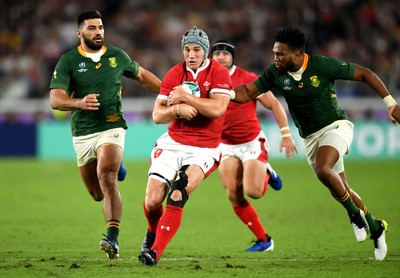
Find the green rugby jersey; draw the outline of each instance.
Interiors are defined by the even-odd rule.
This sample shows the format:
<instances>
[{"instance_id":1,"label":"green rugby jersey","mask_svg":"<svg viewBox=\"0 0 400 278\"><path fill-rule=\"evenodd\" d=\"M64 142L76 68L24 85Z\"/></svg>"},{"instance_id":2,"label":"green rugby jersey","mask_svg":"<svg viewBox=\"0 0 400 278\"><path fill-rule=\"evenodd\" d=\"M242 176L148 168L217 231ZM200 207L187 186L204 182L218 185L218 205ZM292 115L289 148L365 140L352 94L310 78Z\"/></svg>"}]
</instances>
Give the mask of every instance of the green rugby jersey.
<instances>
[{"instance_id":1,"label":"green rugby jersey","mask_svg":"<svg viewBox=\"0 0 400 278\"><path fill-rule=\"evenodd\" d=\"M286 72L282 72L277 69L273 63L267 66L264 71L254 83L260 92L266 92L275 86L285 99L288 105L289 111L292 117L301 137L304 138L337 120L348 119L346 112L340 106L337 101L336 95L335 80L339 79L348 80L353 80L355 68L355 64L346 62L338 59L317 55L306 55L302 68L303 72L298 82L290 75Z\"/></svg>"},{"instance_id":2,"label":"green rugby jersey","mask_svg":"<svg viewBox=\"0 0 400 278\"><path fill-rule=\"evenodd\" d=\"M65 90L70 97L77 98L82 98L89 94L99 94L98 98L100 105L98 111L92 111L76 109L71 111L71 128L73 136L79 136L86 135L114 128L121 127L127 130L127 125L123 114L121 98L121 91L122 87L121 76L131 78L135 77L139 71L139 67L138 63L134 61L122 50L111 45L103 45L103 54L99 62L95 62L90 58L86 57L84 52L80 46L69 51L62 56L57 64L50 83L49 89L57 88Z\"/></svg>"}]
</instances>

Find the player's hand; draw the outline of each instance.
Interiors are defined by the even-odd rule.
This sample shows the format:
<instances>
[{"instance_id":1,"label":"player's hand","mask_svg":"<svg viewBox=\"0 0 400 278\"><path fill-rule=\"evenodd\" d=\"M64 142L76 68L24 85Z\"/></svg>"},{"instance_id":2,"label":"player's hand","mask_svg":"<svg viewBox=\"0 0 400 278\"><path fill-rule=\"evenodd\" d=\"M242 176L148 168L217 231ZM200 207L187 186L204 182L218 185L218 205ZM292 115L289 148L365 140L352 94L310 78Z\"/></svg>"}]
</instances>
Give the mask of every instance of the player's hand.
<instances>
[{"instance_id":1,"label":"player's hand","mask_svg":"<svg viewBox=\"0 0 400 278\"><path fill-rule=\"evenodd\" d=\"M298 153L298 151L294 141L292 138L293 137L283 137L280 143L280 152L282 152L282 149L285 148L286 153L286 157L289 158L296 157Z\"/></svg>"},{"instance_id":2,"label":"player's hand","mask_svg":"<svg viewBox=\"0 0 400 278\"><path fill-rule=\"evenodd\" d=\"M100 104L97 98L100 95L98 94L89 94L80 100L79 107L80 109L85 110L98 110L100 105Z\"/></svg>"},{"instance_id":3,"label":"player's hand","mask_svg":"<svg viewBox=\"0 0 400 278\"><path fill-rule=\"evenodd\" d=\"M188 95L181 86L177 86L171 91L168 98L167 103L168 106L185 102L185 97L188 96Z\"/></svg>"},{"instance_id":4,"label":"player's hand","mask_svg":"<svg viewBox=\"0 0 400 278\"><path fill-rule=\"evenodd\" d=\"M400 123L400 107L397 103L397 105L390 106L388 109L388 115L393 124L396 125L399 123Z\"/></svg>"},{"instance_id":5,"label":"player's hand","mask_svg":"<svg viewBox=\"0 0 400 278\"><path fill-rule=\"evenodd\" d=\"M180 104L179 105L179 112L180 118L188 120L190 120L195 117L196 117L198 113L197 109L192 106L182 103Z\"/></svg>"}]
</instances>

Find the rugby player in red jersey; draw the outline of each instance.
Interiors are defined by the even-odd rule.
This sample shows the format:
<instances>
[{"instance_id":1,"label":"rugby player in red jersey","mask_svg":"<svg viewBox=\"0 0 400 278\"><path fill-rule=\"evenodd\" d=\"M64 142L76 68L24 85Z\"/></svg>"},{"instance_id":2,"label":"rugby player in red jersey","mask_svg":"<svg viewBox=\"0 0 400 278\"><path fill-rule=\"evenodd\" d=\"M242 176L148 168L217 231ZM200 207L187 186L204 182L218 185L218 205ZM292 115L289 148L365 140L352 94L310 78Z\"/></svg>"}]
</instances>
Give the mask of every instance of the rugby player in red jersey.
<instances>
[{"instance_id":1,"label":"rugby player in red jersey","mask_svg":"<svg viewBox=\"0 0 400 278\"><path fill-rule=\"evenodd\" d=\"M186 32L182 38L181 45L184 61L172 67L162 80L160 92L155 102L153 113L153 121L158 124L169 124L168 131L159 137L154 148L151 153L151 165L148 172L148 180L144 202L144 213L148 222L148 229L138 259L144 266L152 266L156 265L165 249L179 228L185 204L194 191L206 177L216 169L221 155L219 148L225 112L230 101L230 95L232 88L228 70L214 60L207 58L210 46L207 34L202 30L195 27ZM189 81L196 83L200 88L201 93L200 98L187 93L180 85ZM165 213L163 203L166 198Z\"/></svg>"}]
</instances>

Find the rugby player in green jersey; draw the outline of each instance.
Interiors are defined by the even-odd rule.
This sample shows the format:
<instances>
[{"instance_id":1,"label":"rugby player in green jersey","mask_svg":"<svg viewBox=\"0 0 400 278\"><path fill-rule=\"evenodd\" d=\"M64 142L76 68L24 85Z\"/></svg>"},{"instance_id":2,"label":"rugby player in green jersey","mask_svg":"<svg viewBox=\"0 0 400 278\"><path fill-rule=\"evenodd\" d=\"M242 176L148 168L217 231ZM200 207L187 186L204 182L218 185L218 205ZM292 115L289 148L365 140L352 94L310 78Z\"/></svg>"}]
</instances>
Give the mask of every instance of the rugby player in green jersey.
<instances>
[{"instance_id":1,"label":"rugby player in green jersey","mask_svg":"<svg viewBox=\"0 0 400 278\"><path fill-rule=\"evenodd\" d=\"M77 35L80 40L80 45L64 54L57 63L50 84L50 104L53 109L65 111L71 111L71 126L73 142L81 177L89 193L95 201L103 201L103 211L107 226L107 233L100 243L100 249L105 251L109 259L117 259L119 255L118 237L122 210L122 202L118 186L117 177L122 160L127 126L122 109L121 96L121 77L124 76L137 81L145 88L155 93L159 92L161 82L155 75L141 67L122 50L112 45L104 45L104 27L102 21L102 15L97 11L88 11L81 14L78 18L78 26Z\"/></svg>"},{"instance_id":2,"label":"rugby player in green jersey","mask_svg":"<svg viewBox=\"0 0 400 278\"><path fill-rule=\"evenodd\" d=\"M296 27L288 26L278 30L275 36L275 43L272 50L274 54L274 63L267 66L258 79L253 82L238 86L235 90L234 102L244 103L253 99L272 88L276 87L286 100L289 111L300 134L304 141L308 162L318 178L330 191L333 197L346 209L358 243L364 241L369 235L374 242L374 254L376 260L383 260L387 253L387 246L385 238L387 227L386 221L373 217L357 193L351 189L347 181L344 169L344 155L348 153L353 136L353 125L349 120L345 112L339 105L336 98L335 79L362 81L373 89L383 100L387 106L390 120L396 125L400 120L400 108L379 77L369 69L353 63L318 55L310 55L305 52L305 34Z\"/></svg>"}]
</instances>

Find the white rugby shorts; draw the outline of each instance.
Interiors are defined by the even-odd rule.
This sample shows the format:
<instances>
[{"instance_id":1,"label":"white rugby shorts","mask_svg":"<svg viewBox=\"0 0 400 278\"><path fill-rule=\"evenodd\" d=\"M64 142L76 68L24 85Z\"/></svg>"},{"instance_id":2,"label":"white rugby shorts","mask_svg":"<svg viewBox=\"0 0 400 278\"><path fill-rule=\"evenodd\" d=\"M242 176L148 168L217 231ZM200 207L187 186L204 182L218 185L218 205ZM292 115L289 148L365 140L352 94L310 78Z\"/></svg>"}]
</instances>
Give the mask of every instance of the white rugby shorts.
<instances>
[{"instance_id":1,"label":"white rugby shorts","mask_svg":"<svg viewBox=\"0 0 400 278\"><path fill-rule=\"evenodd\" d=\"M315 164L315 158L317 150L320 146L324 146L326 145L334 147L339 153L339 158L333 168L336 173L340 173L344 171L344 166L343 159L344 155L348 153L353 139L353 131L354 125L350 121L346 120L338 120L314 133L310 135L304 139L304 143L308 162L311 166Z\"/></svg>"},{"instance_id":2,"label":"white rugby shorts","mask_svg":"<svg viewBox=\"0 0 400 278\"><path fill-rule=\"evenodd\" d=\"M82 136L73 137L73 144L75 151L77 159L77 163L78 167L84 166L97 158L97 148L103 144L108 143L114 144L120 146L124 151L124 147L126 130L122 128L115 128L104 131Z\"/></svg>"},{"instance_id":3,"label":"white rugby shorts","mask_svg":"<svg viewBox=\"0 0 400 278\"><path fill-rule=\"evenodd\" d=\"M216 169L220 159L221 154L219 148L211 148L197 147L181 144L175 141L169 136L168 131L159 137L156 144L151 153L151 164L148 173L152 178L165 182L168 181L171 185L176 177L176 175L182 166L189 165L198 165L202 170L206 177L212 173Z\"/></svg>"},{"instance_id":4,"label":"white rugby shorts","mask_svg":"<svg viewBox=\"0 0 400 278\"><path fill-rule=\"evenodd\" d=\"M235 156L242 161L251 160L258 160L262 162L266 163L268 159L269 143L262 129L259 134L256 138L251 141L246 143L233 145L229 144L225 144L221 143L220 146L222 155L221 162L231 156Z\"/></svg>"}]
</instances>

